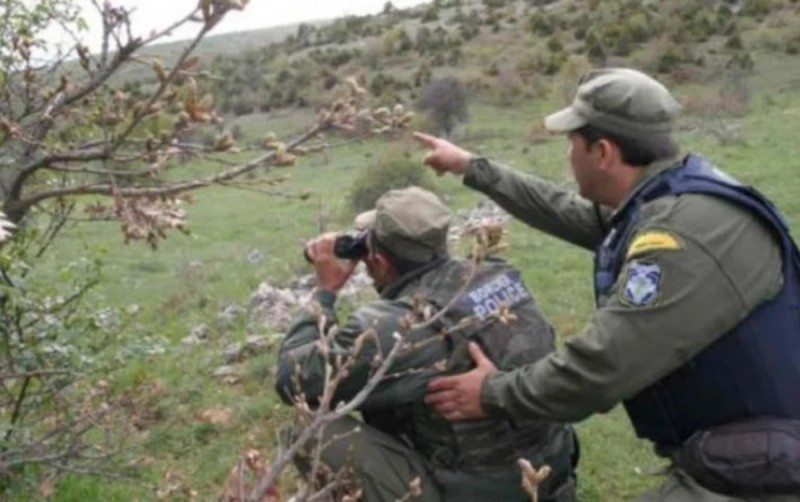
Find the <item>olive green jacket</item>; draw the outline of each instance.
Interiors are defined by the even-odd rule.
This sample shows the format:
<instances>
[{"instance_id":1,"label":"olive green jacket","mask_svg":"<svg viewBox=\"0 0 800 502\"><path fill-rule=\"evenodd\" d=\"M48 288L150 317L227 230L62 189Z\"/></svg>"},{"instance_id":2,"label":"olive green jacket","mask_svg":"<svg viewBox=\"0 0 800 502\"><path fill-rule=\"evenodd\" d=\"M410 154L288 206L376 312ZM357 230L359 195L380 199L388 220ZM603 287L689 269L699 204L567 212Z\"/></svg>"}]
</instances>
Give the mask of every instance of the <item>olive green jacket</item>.
<instances>
[{"instance_id":1,"label":"olive green jacket","mask_svg":"<svg viewBox=\"0 0 800 502\"><path fill-rule=\"evenodd\" d=\"M641 308L625 303L619 279L606 303L596 310L584 331L568 339L558 351L532 365L508 372L500 372L487 379L482 388L481 401L489 416L532 417L569 421L582 420L594 412L604 412L675 370L733 327L760 304L775 296L782 287L780 248L768 230L748 211L715 197L698 194L662 197L645 204L627 256L629 260L643 257L659 266L663 273L657 301ZM518 173L482 158L472 159L463 183L484 193L523 222L580 247L595 251L607 233L614 210L591 203L577 194L535 176ZM676 158L647 166L632 191L654 175L677 164ZM671 245L647 245L634 247L638 236L667 235ZM620 278L626 277L624 266Z\"/></svg>"}]
</instances>

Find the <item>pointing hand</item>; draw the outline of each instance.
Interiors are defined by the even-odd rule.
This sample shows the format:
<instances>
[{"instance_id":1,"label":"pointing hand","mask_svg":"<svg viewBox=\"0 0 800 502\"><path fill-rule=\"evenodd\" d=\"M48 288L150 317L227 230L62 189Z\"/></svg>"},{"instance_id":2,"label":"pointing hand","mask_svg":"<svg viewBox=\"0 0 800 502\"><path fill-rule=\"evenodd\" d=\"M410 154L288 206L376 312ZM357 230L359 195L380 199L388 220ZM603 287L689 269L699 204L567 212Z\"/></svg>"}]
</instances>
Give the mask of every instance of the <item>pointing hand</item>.
<instances>
[{"instance_id":1,"label":"pointing hand","mask_svg":"<svg viewBox=\"0 0 800 502\"><path fill-rule=\"evenodd\" d=\"M466 170L469 160L474 156L470 152L459 147L443 139L434 136L419 132L414 132L413 137L424 146L430 150L424 159L423 163L434 169L438 175L442 175L447 172L453 173L455 175L463 175Z\"/></svg>"}]
</instances>

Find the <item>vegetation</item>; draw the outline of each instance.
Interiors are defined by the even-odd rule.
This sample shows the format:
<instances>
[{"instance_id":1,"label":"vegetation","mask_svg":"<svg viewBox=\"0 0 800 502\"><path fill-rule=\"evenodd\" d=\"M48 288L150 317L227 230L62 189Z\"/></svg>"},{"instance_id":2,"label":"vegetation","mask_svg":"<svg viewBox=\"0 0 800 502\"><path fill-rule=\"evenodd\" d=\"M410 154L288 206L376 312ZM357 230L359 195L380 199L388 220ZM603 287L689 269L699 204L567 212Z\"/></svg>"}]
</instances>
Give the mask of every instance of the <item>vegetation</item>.
<instances>
[{"instance_id":1,"label":"vegetation","mask_svg":"<svg viewBox=\"0 0 800 502\"><path fill-rule=\"evenodd\" d=\"M99 284L101 260L84 257L64 264L55 282L28 283L62 232L81 209L90 221L119 221L125 241L145 241L153 250L173 230L187 231L183 206L193 191L214 185L236 186L238 178L248 178L247 188L257 190L277 185L282 180L269 174L271 168L293 166L298 155L325 149L326 145L301 146L332 129L354 131L359 123L367 134L409 125L411 117L400 113L375 115L363 103L368 95L356 78L347 78L328 108L324 108L297 138L285 144L273 132L258 145L261 152L234 158L240 128L222 129L223 120L212 108L212 95L199 93L198 59L190 54L206 34L231 10L244 8L240 1L200 2L181 20L144 38L134 36L128 12L109 3L95 5L103 24L102 48L96 56L76 40L74 64L66 61L69 54L56 54L47 65L41 66L36 51L46 47L45 32L53 26L79 30L86 24L70 2L41 3L32 8L22 1L5 1L7 23L0 25L0 132L2 217L0 231L5 242L0 257L0 389L0 422L3 444L0 454L0 490L17 476L29 474L52 482L67 473L124 476L124 439L135 425L131 415L143 405L132 388L116 393L104 378L117 363L107 351L114 335L125 328L137 309L100 308L85 301L90 290ZM170 68L157 59L148 61L157 82L147 89L112 80L122 67L140 63L139 50L190 21L200 27ZM210 125L219 128L213 140L198 145L190 139ZM198 172L190 161L209 160L214 167ZM7 217L17 228L9 237Z\"/></svg>"},{"instance_id":2,"label":"vegetation","mask_svg":"<svg viewBox=\"0 0 800 502\"><path fill-rule=\"evenodd\" d=\"M458 123L466 122L469 117L467 89L462 82L452 77L445 77L432 80L427 84L419 101L418 108L427 113L429 127L434 131L449 137Z\"/></svg>"},{"instance_id":3,"label":"vegetation","mask_svg":"<svg viewBox=\"0 0 800 502\"><path fill-rule=\"evenodd\" d=\"M408 149L410 145L406 144L402 146L387 147L381 155L364 162L366 166L353 181L349 191L349 199L352 210L357 213L373 209L378 198L388 190L413 186L420 186L431 190L435 190L429 170L420 163L417 157Z\"/></svg>"},{"instance_id":4,"label":"vegetation","mask_svg":"<svg viewBox=\"0 0 800 502\"><path fill-rule=\"evenodd\" d=\"M280 406L272 390L272 354L249 358L234 365L237 373L214 378L229 346L265 334L274 350L281 328L252 317L251 295L262 282L287 287L308 271L301 255L302 243L324 229L344 229L385 183L423 183L438 191L457 211L473 208L482 198L451 178L432 178L419 169L420 152L408 149L404 134L375 137L376 123L352 123L346 132L330 132L311 146L328 145L330 152L303 157L297 166L282 171L260 165L233 186L214 185L181 202L180 218L168 221L184 229L164 241L153 227L157 253L135 240L125 247L115 212L85 213L105 201L95 194L81 201L56 196L28 208L12 241L0 249L0 267L5 273L0 299L2 346L0 421L0 498L15 500L96 500L215 499L242 453L254 448L269 460L278 448L276 434L293 412ZM209 93L222 124L191 122L189 130L173 130L193 86L187 77L176 80L177 103L166 103L160 120L142 117L175 135L179 143L207 145L201 155L171 157L148 187L217 173L223 167L279 151L261 149L315 123L318 109L354 72L364 74L355 84L370 91L373 106L388 105L388 122L404 120L393 105L417 102L428 83L449 75L463 82L470 99L470 118L456 140L473 150L567 185L562 140L544 135L531 123L571 98L575 79L589 63L630 64L656 73L676 88L684 107L680 141L773 198L793 225L800 224L800 203L791 160L800 156L795 132L800 125L800 68L795 51L800 4L786 0L736 11L730 2L587 0L574 2L438 2L407 11L384 7L384 13L295 28L285 41L252 45L250 51L216 36L194 67L177 65L179 47L154 47L165 67L194 71L198 103ZM590 255L512 221L508 257L520 267L561 337L575 334L591 314ZM663 463L635 438L621 409L582 422L581 501L623 501L660 480L652 475ZM80 125L64 121L41 146L44 158L67 148L93 148L85 142L118 138L134 115L134 106L158 90L161 80L150 58L147 65L120 69L120 79L96 94ZM150 168L151 162L116 160L51 164L57 169L40 169L16 201L57 189L105 182L110 171ZM10 119L0 134L0 172L7 187L24 147L9 126L29 122ZM90 463L13 461L26 444L81 455ZM12 37L0 37L3 83L24 81L24 66L15 73L6 61L22 56ZM41 440L46 430L77 431L62 424L93 424L76 444L64 433L45 445ZM154 137L158 155L169 149L151 129L135 127L132 138ZM242 138L226 152L212 151L232 139L237 125ZM38 90L58 90L59 79L41 79ZM215 59L213 52L229 44L236 53ZM118 189L133 189L135 182L116 177ZM84 75L67 83L73 91L86 81ZM24 459L48 457L34 447ZM60 166L104 171L74 173ZM286 492L293 490L294 478L284 477ZM439 20L422 21L431 9Z\"/></svg>"}]
</instances>

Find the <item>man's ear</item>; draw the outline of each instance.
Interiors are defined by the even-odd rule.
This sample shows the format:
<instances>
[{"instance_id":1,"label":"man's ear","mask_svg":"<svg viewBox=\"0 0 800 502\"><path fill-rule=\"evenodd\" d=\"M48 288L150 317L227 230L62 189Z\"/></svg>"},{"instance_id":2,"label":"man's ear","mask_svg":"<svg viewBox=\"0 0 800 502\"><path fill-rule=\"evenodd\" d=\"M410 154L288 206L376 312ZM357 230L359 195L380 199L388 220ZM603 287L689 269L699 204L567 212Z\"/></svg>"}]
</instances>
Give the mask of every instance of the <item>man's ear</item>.
<instances>
[{"instance_id":1,"label":"man's ear","mask_svg":"<svg viewBox=\"0 0 800 502\"><path fill-rule=\"evenodd\" d=\"M599 149L600 161L600 169L607 169L612 166L615 165L620 158L620 152L618 146L613 142L607 139L603 138L596 142L597 148Z\"/></svg>"}]
</instances>

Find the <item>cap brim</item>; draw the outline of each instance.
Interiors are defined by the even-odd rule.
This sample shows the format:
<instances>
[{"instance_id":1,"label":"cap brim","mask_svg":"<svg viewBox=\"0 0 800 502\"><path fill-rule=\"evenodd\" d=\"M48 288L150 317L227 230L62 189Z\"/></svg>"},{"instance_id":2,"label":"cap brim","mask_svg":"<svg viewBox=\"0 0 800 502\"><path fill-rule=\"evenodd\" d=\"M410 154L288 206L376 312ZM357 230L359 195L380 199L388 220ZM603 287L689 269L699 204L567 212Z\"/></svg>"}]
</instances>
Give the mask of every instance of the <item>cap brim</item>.
<instances>
[{"instance_id":1,"label":"cap brim","mask_svg":"<svg viewBox=\"0 0 800 502\"><path fill-rule=\"evenodd\" d=\"M574 131L588 124L587 120L578 114L573 107L568 107L546 117L544 121L545 128L550 132L559 133L565 133Z\"/></svg>"},{"instance_id":2,"label":"cap brim","mask_svg":"<svg viewBox=\"0 0 800 502\"><path fill-rule=\"evenodd\" d=\"M375 223L376 217L376 210L373 209L362 213L356 216L354 223L354 227L358 230L367 230L373 228Z\"/></svg>"}]
</instances>

